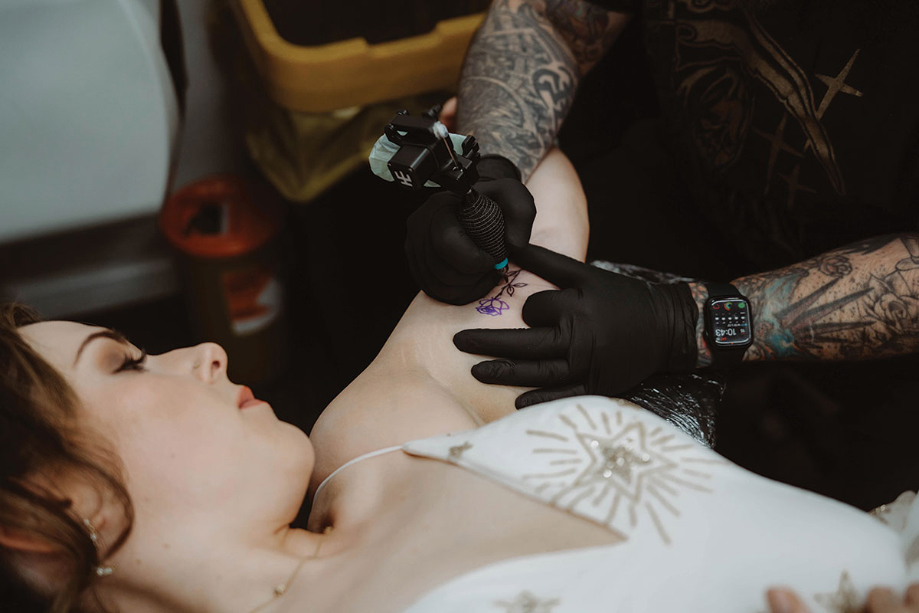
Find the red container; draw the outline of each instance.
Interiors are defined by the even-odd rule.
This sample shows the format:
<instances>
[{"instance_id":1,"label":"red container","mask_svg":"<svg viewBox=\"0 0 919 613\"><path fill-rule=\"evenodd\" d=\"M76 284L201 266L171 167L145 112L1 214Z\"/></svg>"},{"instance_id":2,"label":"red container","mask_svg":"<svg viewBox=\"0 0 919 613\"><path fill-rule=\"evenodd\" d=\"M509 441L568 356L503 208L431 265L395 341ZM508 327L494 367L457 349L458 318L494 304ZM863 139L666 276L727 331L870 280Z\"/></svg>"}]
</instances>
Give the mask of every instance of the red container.
<instances>
[{"instance_id":1,"label":"red container","mask_svg":"<svg viewBox=\"0 0 919 613\"><path fill-rule=\"evenodd\" d=\"M193 328L200 339L220 343L229 355L228 374L234 382L254 385L270 381L283 371L288 353L284 286L281 268L279 237L283 218L281 206L266 199L255 203L244 181L235 175L214 175L190 184L175 192L164 204L159 217L160 229L175 249L178 269L186 296Z\"/></svg>"}]
</instances>

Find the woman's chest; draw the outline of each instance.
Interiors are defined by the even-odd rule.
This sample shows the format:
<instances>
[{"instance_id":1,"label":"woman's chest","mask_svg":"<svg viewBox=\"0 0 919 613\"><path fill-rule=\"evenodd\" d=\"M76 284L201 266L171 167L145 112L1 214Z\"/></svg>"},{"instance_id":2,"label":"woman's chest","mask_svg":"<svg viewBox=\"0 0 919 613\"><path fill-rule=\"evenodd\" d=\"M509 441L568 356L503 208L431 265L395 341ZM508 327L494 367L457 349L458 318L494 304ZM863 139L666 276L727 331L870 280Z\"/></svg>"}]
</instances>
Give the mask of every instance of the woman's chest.
<instances>
[{"instance_id":1,"label":"woman's chest","mask_svg":"<svg viewBox=\"0 0 919 613\"><path fill-rule=\"evenodd\" d=\"M854 517L841 516L829 508L809 508L807 501L760 501L760 505L726 504L728 513L710 507L708 522L695 516L692 528L675 535L672 542L665 544L645 533L610 547L610 532L601 537L586 531L568 531L565 521L547 517L543 525L525 508L509 505L506 510L517 519L497 513L490 525L469 526L470 531L454 530L452 540L439 541L426 548L426 568L413 568L414 576L426 577L423 589L416 589L391 610L407 613L484 613L513 605L526 612L551 603L553 613L584 613L613 610L627 612L674 610L689 611L757 612L763 610L765 590L774 585L792 585L815 613L836 611L834 602L860 603L872 586L880 584L905 587L903 562L895 540ZM502 551L500 556L465 545L489 541ZM567 534L550 545L561 531Z\"/></svg>"},{"instance_id":2,"label":"woman's chest","mask_svg":"<svg viewBox=\"0 0 919 613\"><path fill-rule=\"evenodd\" d=\"M411 494L399 504L388 505L390 509L378 523L378 538L361 554L366 563L360 564L359 576L348 583L361 589L349 591L346 602L339 602L336 611L401 612L439 586L493 564L554 552L621 543L622 538L607 529L531 499L468 472L440 463L406 458L413 464Z\"/></svg>"},{"instance_id":3,"label":"woman's chest","mask_svg":"<svg viewBox=\"0 0 919 613\"><path fill-rule=\"evenodd\" d=\"M605 602L609 610L634 611L667 610L708 610L714 598L726 604L725 611L756 611L769 585L792 585L816 602L843 584L860 594L874 583L899 583L905 570L898 540L891 531L863 513L831 500L754 476L692 442L647 413L607 399L583 398L536 407L473 432L406 444L409 453L450 461L567 513L576 514L627 536L627 543L602 549L602 564L586 559L593 553L555 554L492 566L449 583L424 599L424 607L411 609L412 613L492 610L494 602L508 602L509 580L523 593L538 594L552 586L551 601L565 604L552 613L597 611L589 602Z\"/></svg>"}]
</instances>

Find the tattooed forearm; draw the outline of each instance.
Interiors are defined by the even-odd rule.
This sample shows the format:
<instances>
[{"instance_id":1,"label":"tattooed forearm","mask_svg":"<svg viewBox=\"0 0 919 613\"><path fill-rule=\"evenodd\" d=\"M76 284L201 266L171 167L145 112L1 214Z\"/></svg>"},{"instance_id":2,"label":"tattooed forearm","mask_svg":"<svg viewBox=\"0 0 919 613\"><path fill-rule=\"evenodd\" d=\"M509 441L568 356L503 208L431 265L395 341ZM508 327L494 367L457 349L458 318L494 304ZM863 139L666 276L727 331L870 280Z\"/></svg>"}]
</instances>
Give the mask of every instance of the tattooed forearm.
<instances>
[{"instance_id":1,"label":"tattooed forearm","mask_svg":"<svg viewBox=\"0 0 919 613\"><path fill-rule=\"evenodd\" d=\"M862 359L891 356L919 350L919 234L880 237L835 250L788 268L745 277L734 281L735 285L753 304L755 344L747 351L746 359Z\"/></svg>"},{"instance_id":2,"label":"tattooed forearm","mask_svg":"<svg viewBox=\"0 0 919 613\"><path fill-rule=\"evenodd\" d=\"M466 57L459 89L457 122L460 132L475 135L484 153L503 155L516 164L526 179L552 144L574 98L580 76L596 62L614 41L627 21L627 16L608 12L581 0L496 0L473 42Z\"/></svg>"}]
</instances>

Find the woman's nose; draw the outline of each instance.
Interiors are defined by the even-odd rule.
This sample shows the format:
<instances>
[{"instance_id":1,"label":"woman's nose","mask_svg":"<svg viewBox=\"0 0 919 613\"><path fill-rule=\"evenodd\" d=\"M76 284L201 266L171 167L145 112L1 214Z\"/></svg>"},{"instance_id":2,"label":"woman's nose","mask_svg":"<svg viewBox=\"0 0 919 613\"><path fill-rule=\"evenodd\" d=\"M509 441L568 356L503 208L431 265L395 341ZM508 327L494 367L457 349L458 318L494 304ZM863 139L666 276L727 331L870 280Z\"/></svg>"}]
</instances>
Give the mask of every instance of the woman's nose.
<instances>
[{"instance_id":1,"label":"woman's nose","mask_svg":"<svg viewBox=\"0 0 919 613\"><path fill-rule=\"evenodd\" d=\"M210 383L218 379L221 375L225 375L227 366L228 358L224 349L219 345L215 343L203 343L194 347L194 360L192 364L192 372L203 382Z\"/></svg>"}]
</instances>

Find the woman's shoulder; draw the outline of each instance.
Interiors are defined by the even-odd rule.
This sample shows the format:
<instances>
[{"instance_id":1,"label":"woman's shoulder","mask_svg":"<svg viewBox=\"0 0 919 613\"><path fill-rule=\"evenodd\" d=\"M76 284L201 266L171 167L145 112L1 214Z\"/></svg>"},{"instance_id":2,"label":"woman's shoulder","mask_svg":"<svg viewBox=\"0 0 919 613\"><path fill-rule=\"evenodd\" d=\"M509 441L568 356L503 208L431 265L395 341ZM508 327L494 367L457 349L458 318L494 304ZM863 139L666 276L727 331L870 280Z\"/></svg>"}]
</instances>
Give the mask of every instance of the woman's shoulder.
<instances>
[{"instance_id":1,"label":"woman's shoulder","mask_svg":"<svg viewBox=\"0 0 919 613\"><path fill-rule=\"evenodd\" d=\"M421 371L416 372L406 371L390 372L375 362L323 411L310 433L310 438L316 451L316 462L310 485L311 492L330 474L345 463L357 457L383 448L400 445L408 441L473 428L482 423L455 395Z\"/></svg>"}]
</instances>

